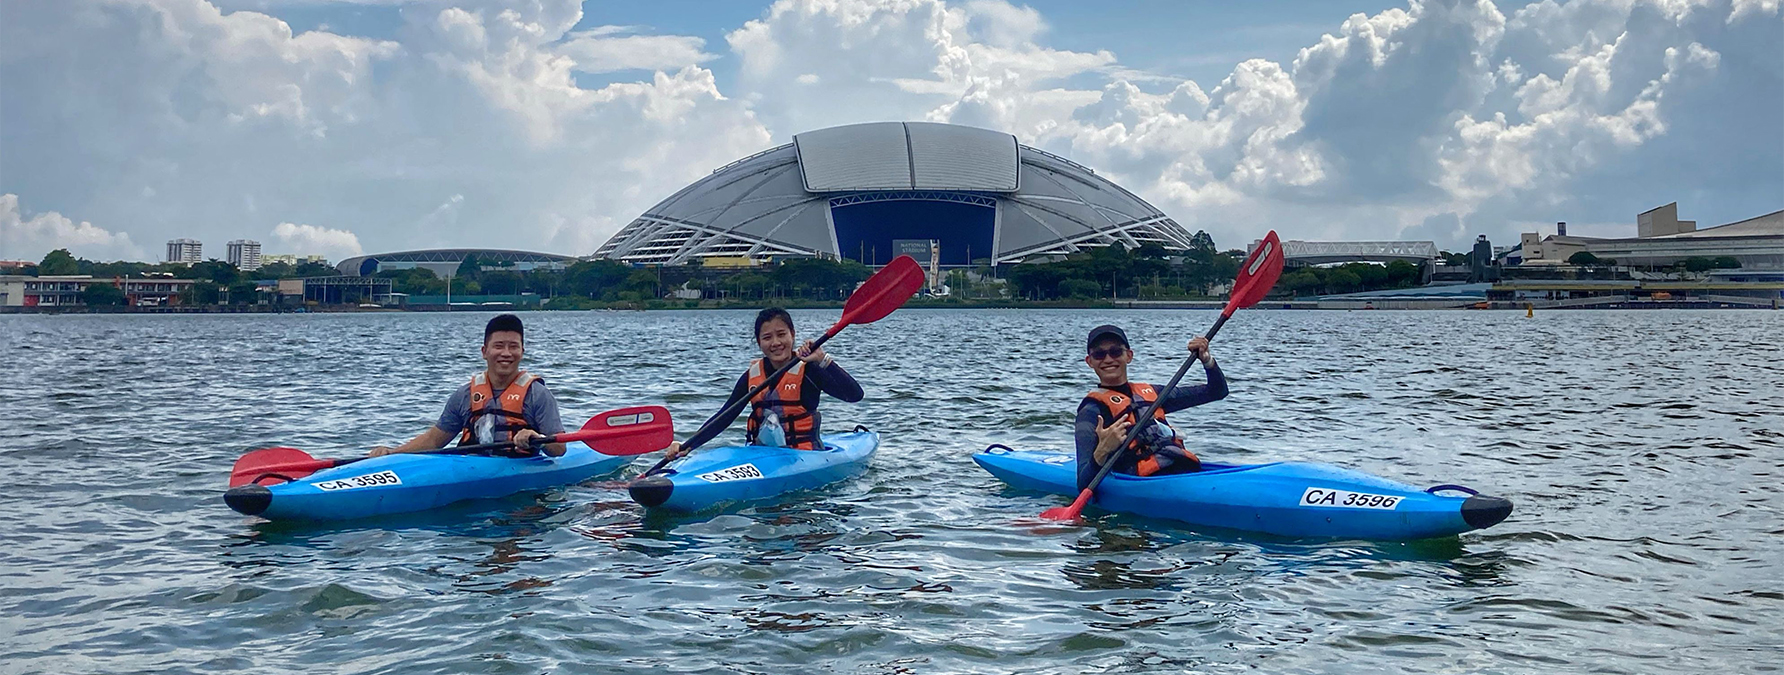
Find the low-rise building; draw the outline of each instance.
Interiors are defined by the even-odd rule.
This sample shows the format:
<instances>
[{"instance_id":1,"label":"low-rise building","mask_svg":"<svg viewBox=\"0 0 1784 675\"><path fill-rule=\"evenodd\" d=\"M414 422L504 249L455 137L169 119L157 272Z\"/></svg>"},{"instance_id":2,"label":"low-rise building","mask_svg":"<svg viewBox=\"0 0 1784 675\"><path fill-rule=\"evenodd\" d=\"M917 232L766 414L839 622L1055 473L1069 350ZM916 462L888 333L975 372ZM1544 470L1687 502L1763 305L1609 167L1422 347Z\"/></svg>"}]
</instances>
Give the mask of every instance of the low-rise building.
<instances>
[{"instance_id":1,"label":"low-rise building","mask_svg":"<svg viewBox=\"0 0 1784 675\"><path fill-rule=\"evenodd\" d=\"M130 306L154 306L178 304L178 296L191 289L196 282L189 279L157 278L95 278L89 275L34 276L0 275L0 306L17 307L67 307L84 305L81 295L90 284L100 283L119 286Z\"/></svg>"},{"instance_id":2,"label":"low-rise building","mask_svg":"<svg viewBox=\"0 0 1784 675\"><path fill-rule=\"evenodd\" d=\"M1743 269L1784 269L1784 210L1711 228L1697 229L1695 221L1678 221L1676 202L1637 215L1637 236L1625 238L1597 238L1566 235L1565 224L1558 224L1557 233L1546 237L1538 233L1523 233L1519 246L1503 255L1506 265L1565 265L1576 253L1587 252L1597 258L1615 260L1618 265L1649 268L1671 266L1692 258L1732 258Z\"/></svg>"}]
</instances>

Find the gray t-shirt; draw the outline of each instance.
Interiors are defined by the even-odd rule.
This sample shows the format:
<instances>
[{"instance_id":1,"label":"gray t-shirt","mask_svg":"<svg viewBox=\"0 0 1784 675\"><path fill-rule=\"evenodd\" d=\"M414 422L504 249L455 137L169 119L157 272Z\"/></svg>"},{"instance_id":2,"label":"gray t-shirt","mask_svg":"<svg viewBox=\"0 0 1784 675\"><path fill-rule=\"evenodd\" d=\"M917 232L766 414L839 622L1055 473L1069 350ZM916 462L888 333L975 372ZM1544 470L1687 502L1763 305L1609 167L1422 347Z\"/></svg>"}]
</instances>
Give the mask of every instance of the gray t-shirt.
<instances>
[{"instance_id":1,"label":"gray t-shirt","mask_svg":"<svg viewBox=\"0 0 1784 675\"><path fill-rule=\"evenodd\" d=\"M564 429L555 398L541 379L530 385L523 403L523 415L528 425L541 434L548 435L563 433ZM471 415L470 388L468 383L455 390L434 426L456 437L461 434L469 423ZM484 415L475 433L478 443L495 443L493 424L499 416Z\"/></svg>"}]
</instances>

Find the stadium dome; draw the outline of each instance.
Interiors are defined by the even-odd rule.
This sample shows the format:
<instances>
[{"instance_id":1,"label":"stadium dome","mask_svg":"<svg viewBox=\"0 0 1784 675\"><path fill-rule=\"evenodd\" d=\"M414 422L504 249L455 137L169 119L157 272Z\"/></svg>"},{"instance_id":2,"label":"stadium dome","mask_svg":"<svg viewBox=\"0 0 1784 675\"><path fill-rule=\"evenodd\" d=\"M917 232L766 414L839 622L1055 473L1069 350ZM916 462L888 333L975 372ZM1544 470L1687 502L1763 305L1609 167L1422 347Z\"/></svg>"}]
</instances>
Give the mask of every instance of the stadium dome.
<instances>
[{"instance_id":1,"label":"stadium dome","mask_svg":"<svg viewBox=\"0 0 1784 675\"><path fill-rule=\"evenodd\" d=\"M1011 134L963 126L915 122L881 122L829 128L795 135L794 142L740 159L691 184L649 209L614 235L594 255L627 263L681 265L698 259L747 257L757 262L779 256L817 256L853 259L871 265L885 264L900 251L929 250L929 240L939 241L941 265L962 266L987 257L998 264L1120 243L1130 249L1151 241L1171 250L1188 250L1192 235L1153 206L1086 167L1044 151L1019 144Z\"/></svg>"},{"instance_id":2,"label":"stadium dome","mask_svg":"<svg viewBox=\"0 0 1784 675\"><path fill-rule=\"evenodd\" d=\"M372 276L380 271L417 268L428 268L441 277L453 276L459 266L467 257L475 256L480 264L493 265L505 263L517 272L541 268L554 269L566 267L577 261L576 257L553 254L510 250L459 248L392 252L351 257L336 264L336 268L342 275L357 276Z\"/></svg>"}]
</instances>

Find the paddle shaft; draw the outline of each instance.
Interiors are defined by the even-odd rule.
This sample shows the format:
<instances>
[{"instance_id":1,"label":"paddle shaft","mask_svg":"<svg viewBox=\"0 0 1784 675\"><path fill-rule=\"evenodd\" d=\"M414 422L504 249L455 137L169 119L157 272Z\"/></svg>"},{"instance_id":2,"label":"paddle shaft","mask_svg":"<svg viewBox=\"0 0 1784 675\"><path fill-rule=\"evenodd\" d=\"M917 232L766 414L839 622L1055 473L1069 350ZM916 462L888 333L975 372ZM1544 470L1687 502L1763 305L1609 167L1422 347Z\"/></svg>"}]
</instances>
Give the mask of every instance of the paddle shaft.
<instances>
[{"instance_id":1,"label":"paddle shaft","mask_svg":"<svg viewBox=\"0 0 1784 675\"><path fill-rule=\"evenodd\" d=\"M1115 452L1086 487L1082 493L1092 493L1109 473L1126 451L1129 446L1148 425L1154 421L1154 412L1171 394L1193 364L1200 359L1193 355L1184 362L1170 381L1138 415L1137 420ZM1203 337L1210 342L1230 317L1231 313L1223 313Z\"/></svg>"},{"instance_id":2,"label":"paddle shaft","mask_svg":"<svg viewBox=\"0 0 1784 675\"><path fill-rule=\"evenodd\" d=\"M796 353L789 361L771 374L760 384L751 388L741 397L732 401L721 411L710 418L693 436L698 437L708 432L708 427L720 419L732 416L764 389L773 386L789 371L802 360ZM815 351L847 325L845 317L811 344L811 349ZM666 456L641 475L647 476L656 473L673 460ZM690 452L699 446L682 446L683 454Z\"/></svg>"},{"instance_id":3,"label":"paddle shaft","mask_svg":"<svg viewBox=\"0 0 1784 675\"><path fill-rule=\"evenodd\" d=\"M447 455L476 454L488 451L517 447L513 440L492 443L455 446L404 453L390 453L394 454ZM542 436L531 441L530 446L535 449L542 445L559 442L561 436L565 442L590 439L598 435L592 432L566 432L568 433ZM331 468L353 463L373 458L370 456L336 460Z\"/></svg>"}]
</instances>

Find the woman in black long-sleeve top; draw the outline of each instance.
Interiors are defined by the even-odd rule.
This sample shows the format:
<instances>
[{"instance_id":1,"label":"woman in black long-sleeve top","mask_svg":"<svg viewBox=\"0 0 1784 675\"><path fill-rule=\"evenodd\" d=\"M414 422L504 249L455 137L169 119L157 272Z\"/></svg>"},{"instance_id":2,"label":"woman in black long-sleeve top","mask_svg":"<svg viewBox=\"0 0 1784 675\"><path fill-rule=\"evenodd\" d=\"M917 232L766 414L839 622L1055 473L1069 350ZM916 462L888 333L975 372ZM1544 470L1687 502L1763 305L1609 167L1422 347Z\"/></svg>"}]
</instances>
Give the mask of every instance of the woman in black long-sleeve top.
<instances>
[{"instance_id":1,"label":"woman in black long-sleeve top","mask_svg":"<svg viewBox=\"0 0 1784 675\"><path fill-rule=\"evenodd\" d=\"M759 313L755 322L755 336L762 354L737 381L724 407L730 409L732 404L793 359L801 361L769 387L765 388L751 400L750 415L746 423L746 439L749 444L789 447L808 450L824 449L821 438L820 394L826 394L850 403L860 401L865 394L859 384L820 348L814 349L810 340L797 347L792 318L783 308L766 308ZM682 446L700 447L731 425L741 412L740 408L726 416L716 416L708 421L695 436L670 446L667 457L672 459L682 456Z\"/></svg>"},{"instance_id":2,"label":"woman in black long-sleeve top","mask_svg":"<svg viewBox=\"0 0 1784 675\"><path fill-rule=\"evenodd\" d=\"M1127 369L1134 356L1123 330L1106 324L1090 331L1085 362L1097 373L1100 385L1085 396L1078 408L1074 428L1078 490L1084 489L1112 456L1144 407L1157 396L1152 386L1127 380ZM1128 451L1119 458L1111 472L1147 476L1199 471L1200 460L1185 445L1182 437L1165 422L1165 414L1222 399L1228 394L1227 382L1210 353L1207 340L1198 336L1189 341L1187 350L1202 361L1208 379L1206 385L1179 385L1155 412L1155 422L1137 437Z\"/></svg>"}]
</instances>

